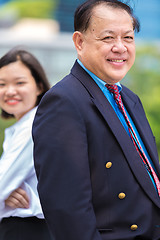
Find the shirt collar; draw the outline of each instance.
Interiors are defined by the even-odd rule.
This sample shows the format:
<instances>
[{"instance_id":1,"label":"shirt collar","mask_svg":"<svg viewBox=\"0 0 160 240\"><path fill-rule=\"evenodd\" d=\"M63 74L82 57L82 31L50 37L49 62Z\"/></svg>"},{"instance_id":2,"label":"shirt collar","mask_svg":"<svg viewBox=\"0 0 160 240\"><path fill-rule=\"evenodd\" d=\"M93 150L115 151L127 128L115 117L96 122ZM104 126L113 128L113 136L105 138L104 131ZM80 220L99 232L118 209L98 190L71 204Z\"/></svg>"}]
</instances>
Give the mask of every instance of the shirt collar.
<instances>
[{"instance_id":1,"label":"shirt collar","mask_svg":"<svg viewBox=\"0 0 160 240\"><path fill-rule=\"evenodd\" d=\"M83 64L78 58L77 61L80 65L93 79L97 84L97 81L99 86L100 84L102 88L104 88L106 84L106 82L105 82L98 77L86 68ZM119 93L122 89L122 87L120 83L118 82L116 83L115 83L118 87Z\"/></svg>"},{"instance_id":2,"label":"shirt collar","mask_svg":"<svg viewBox=\"0 0 160 240\"><path fill-rule=\"evenodd\" d=\"M9 131L12 135L14 132L14 131L22 125L24 125L22 124L32 116L34 118L37 108L37 106L35 107L26 113L22 118L9 127L5 129L5 130L6 135Z\"/></svg>"}]
</instances>

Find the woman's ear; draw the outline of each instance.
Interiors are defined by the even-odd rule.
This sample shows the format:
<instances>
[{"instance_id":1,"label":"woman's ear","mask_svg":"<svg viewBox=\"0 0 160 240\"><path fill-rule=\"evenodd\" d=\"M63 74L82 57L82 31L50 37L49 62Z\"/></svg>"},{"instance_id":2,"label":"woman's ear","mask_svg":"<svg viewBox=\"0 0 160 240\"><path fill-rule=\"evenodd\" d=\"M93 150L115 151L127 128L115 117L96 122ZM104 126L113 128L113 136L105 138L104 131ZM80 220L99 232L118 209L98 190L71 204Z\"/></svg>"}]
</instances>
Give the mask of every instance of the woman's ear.
<instances>
[{"instance_id":1,"label":"woman's ear","mask_svg":"<svg viewBox=\"0 0 160 240\"><path fill-rule=\"evenodd\" d=\"M43 91L43 85L44 84L41 83L37 84L37 96L41 95L41 94Z\"/></svg>"}]
</instances>

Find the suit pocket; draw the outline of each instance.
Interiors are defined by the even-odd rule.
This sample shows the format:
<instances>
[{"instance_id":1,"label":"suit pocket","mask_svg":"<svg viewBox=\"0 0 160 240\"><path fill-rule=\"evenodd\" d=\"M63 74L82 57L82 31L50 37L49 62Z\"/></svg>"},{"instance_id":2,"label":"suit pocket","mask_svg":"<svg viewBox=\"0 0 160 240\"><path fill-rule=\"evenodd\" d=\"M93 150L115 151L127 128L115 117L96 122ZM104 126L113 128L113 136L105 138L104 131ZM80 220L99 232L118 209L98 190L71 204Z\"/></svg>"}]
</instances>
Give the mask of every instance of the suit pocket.
<instances>
[{"instance_id":1,"label":"suit pocket","mask_svg":"<svg viewBox=\"0 0 160 240\"><path fill-rule=\"evenodd\" d=\"M110 232L114 229L109 228L103 229L105 228L101 229L103 228L99 228L98 231L101 233Z\"/></svg>"}]
</instances>

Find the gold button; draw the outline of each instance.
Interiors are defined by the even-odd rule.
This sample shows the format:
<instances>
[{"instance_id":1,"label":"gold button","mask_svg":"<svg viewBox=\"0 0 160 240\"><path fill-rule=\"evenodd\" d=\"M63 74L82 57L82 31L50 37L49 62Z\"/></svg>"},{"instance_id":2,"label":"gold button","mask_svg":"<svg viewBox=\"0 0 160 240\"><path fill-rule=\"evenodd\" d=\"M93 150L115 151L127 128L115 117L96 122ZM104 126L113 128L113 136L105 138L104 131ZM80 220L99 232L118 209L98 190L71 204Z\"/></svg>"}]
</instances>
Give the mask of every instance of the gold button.
<instances>
[{"instance_id":1,"label":"gold button","mask_svg":"<svg viewBox=\"0 0 160 240\"><path fill-rule=\"evenodd\" d=\"M107 162L106 164L106 168L111 168L112 164L112 162Z\"/></svg>"},{"instance_id":2,"label":"gold button","mask_svg":"<svg viewBox=\"0 0 160 240\"><path fill-rule=\"evenodd\" d=\"M132 224L130 228L132 228L130 229L134 231L137 230L138 226L136 224L133 224L133 226Z\"/></svg>"},{"instance_id":3,"label":"gold button","mask_svg":"<svg viewBox=\"0 0 160 240\"><path fill-rule=\"evenodd\" d=\"M124 199L126 197L125 193L121 192L123 193L119 193L118 197L120 198L118 199Z\"/></svg>"}]
</instances>

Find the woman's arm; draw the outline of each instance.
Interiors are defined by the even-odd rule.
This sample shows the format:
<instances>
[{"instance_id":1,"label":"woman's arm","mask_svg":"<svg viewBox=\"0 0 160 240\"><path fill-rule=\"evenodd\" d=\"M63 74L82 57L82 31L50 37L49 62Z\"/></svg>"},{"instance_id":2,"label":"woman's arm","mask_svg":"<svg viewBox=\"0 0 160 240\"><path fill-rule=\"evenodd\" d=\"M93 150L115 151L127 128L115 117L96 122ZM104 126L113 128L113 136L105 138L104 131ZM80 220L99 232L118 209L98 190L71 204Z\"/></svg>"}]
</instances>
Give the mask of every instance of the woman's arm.
<instances>
[{"instance_id":1,"label":"woman's arm","mask_svg":"<svg viewBox=\"0 0 160 240\"><path fill-rule=\"evenodd\" d=\"M0 198L0 209L4 208L5 204L5 201L16 189L21 188L22 183L32 175L35 174L33 162L33 144L30 131L30 128L26 127L26 129L19 129L18 132L11 142L9 147L2 156L0 163L0 193L1 191Z\"/></svg>"}]
</instances>

